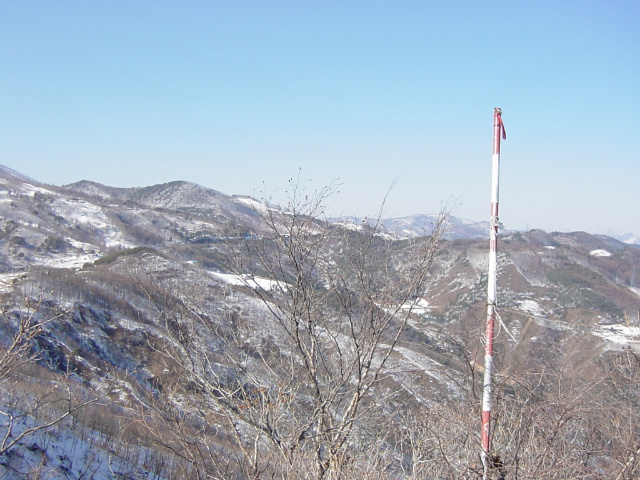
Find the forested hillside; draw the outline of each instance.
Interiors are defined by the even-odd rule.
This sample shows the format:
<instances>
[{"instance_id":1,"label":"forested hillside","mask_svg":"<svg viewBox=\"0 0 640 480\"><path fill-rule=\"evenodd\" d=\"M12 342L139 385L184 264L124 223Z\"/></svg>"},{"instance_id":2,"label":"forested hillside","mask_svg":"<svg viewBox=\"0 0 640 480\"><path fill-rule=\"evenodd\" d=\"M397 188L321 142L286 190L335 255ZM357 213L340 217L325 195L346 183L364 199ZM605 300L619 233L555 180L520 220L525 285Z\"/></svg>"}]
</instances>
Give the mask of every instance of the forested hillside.
<instances>
[{"instance_id":1,"label":"forested hillside","mask_svg":"<svg viewBox=\"0 0 640 480\"><path fill-rule=\"evenodd\" d=\"M135 189L119 189L85 181L64 187L46 186L3 167L0 171L0 291L2 346L0 357L0 470L4 478L253 479L469 479L482 477L479 440L488 242L446 230L462 223L442 211L420 235L395 236L383 218L353 223L325 221L323 203L330 189L310 193L293 181L288 205L278 207L247 197L233 197L183 181ZM640 473L640 287L640 249L603 235L533 231L502 235L499 242L496 365L492 479L635 479Z\"/></svg>"}]
</instances>

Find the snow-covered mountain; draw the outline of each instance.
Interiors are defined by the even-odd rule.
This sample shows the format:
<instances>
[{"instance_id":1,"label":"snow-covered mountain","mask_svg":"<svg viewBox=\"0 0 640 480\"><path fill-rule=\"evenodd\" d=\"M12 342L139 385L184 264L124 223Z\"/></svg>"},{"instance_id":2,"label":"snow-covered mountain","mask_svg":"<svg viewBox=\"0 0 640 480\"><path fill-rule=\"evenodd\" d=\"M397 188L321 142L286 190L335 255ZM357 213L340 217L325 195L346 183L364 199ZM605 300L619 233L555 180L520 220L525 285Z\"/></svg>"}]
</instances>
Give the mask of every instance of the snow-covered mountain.
<instances>
[{"instance_id":1,"label":"snow-covered mountain","mask_svg":"<svg viewBox=\"0 0 640 480\"><path fill-rule=\"evenodd\" d=\"M439 214L417 214L411 216L394 218L376 219L350 216L330 219L334 223L343 225L349 228L359 228L366 224L370 227L374 227L393 238L398 239L404 239L420 237L430 235L439 219ZM451 216L448 222L446 237L452 239L488 238L489 230L489 222L476 222Z\"/></svg>"},{"instance_id":2,"label":"snow-covered mountain","mask_svg":"<svg viewBox=\"0 0 640 480\"><path fill-rule=\"evenodd\" d=\"M78 399L95 395L100 401L69 421L19 443L12 453L0 454L0 471L8 478L25 478L18 473L47 466L42 478L78 478L91 471L94 478L192 478L187 453L207 445L209 458L239 458L241 451L233 437L250 430L247 424L224 417L235 409L239 419L248 408L284 428L295 419L270 416L274 405L303 409L311 394L301 390L294 399L282 378L275 378L274 359L290 360L291 348L276 315L288 305L264 300L264 293L273 289L295 293L296 280L305 280L329 306L343 304L356 311L363 308L355 299L341 294L350 285L347 278L321 276L349 256L331 238L338 231L349 244L360 249L377 242L406 262L399 270L412 272L414 255L430 233L437 218L428 214L381 221L375 237L359 237L363 218L338 219L330 228L315 219L296 219L309 246L324 231L328 257L318 256L301 279L292 274L292 262L276 262L278 275L258 267L271 260L269 246L279 240L283 246L293 245L287 214L248 197L226 195L185 181L147 187L122 189L85 181L62 187L45 185L0 166L0 302L3 318L0 328L5 347L24 318L46 319L33 341L41 362L11 377L14 387L1 390L2 412L20 412L20 400L33 399L39 385L68 386ZM608 236L534 230L527 232L505 232L500 238L498 274L499 324L496 365L505 398L515 398L531 387L523 372L552 371L554 361L569 352L564 368L609 361L609 354L640 351L640 250ZM389 368L372 390L386 399L382 411L395 421L449 403L458 410L477 394L482 352L482 325L486 312L487 224L452 218L447 241L436 257L425 287L413 301L409 319L389 360ZM376 256L366 258L373 268L354 283L371 281L376 310L386 311L393 299L376 280L396 264L375 265ZM319 338L330 340L334 352L347 356L345 334L328 310ZM218 409L223 391L239 391L226 410ZM385 467L399 479L406 466L394 459ZM193 371L208 372L214 385L195 382ZM186 365L192 351L207 352L202 363ZM46 418L28 414L22 429ZM365 434L353 444L354 451L366 444ZM349 384L341 384L331 391L349 392ZM0 415L0 437L8 426ZM280 361L277 368L291 368L292 362ZM190 437L172 437L166 432L181 432ZM391 442L375 451L392 451Z\"/></svg>"},{"instance_id":3,"label":"snow-covered mountain","mask_svg":"<svg viewBox=\"0 0 640 480\"><path fill-rule=\"evenodd\" d=\"M636 245L640 245L640 235L629 233L621 235L616 235L613 237L628 244Z\"/></svg>"}]
</instances>

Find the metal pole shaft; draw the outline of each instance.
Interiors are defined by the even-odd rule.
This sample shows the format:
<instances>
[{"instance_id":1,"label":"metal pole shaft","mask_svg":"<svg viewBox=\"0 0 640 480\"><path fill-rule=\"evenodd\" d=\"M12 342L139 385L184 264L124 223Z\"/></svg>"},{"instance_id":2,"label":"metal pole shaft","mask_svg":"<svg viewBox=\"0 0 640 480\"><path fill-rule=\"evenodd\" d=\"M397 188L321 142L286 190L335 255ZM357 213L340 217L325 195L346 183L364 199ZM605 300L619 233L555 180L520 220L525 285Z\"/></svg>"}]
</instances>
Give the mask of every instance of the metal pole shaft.
<instances>
[{"instance_id":1,"label":"metal pole shaft","mask_svg":"<svg viewBox=\"0 0 640 480\"><path fill-rule=\"evenodd\" d=\"M493 348L497 281L497 246L499 219L498 214L499 192L500 144L501 134L504 138L504 129L501 117L501 109L495 107L494 114L493 148L492 169L491 206L490 229L490 248L488 277L487 316L485 335L484 379L483 384L481 441L482 445L482 460L484 469L483 480L487 479L490 466L491 414L492 375L493 363Z\"/></svg>"}]
</instances>

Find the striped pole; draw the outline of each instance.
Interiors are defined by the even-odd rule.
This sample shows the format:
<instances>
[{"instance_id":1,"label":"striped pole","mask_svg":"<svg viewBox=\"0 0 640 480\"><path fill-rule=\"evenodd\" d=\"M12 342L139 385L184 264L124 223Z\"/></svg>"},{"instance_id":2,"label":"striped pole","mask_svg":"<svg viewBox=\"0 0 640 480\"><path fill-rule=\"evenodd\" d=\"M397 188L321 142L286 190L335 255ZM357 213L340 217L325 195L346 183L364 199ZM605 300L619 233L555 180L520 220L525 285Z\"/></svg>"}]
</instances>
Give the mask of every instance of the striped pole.
<instances>
[{"instance_id":1,"label":"striped pole","mask_svg":"<svg viewBox=\"0 0 640 480\"><path fill-rule=\"evenodd\" d=\"M501 137L506 140L506 134L501 116L502 112L500 108L494 108L494 115L492 178L491 203L490 232L490 247L488 281L487 310L487 320L485 334L484 380L483 385L481 442L482 446L482 461L484 469L483 480L487 480L490 467L491 402L493 357L494 328L497 284L497 246L499 219L498 214L500 151L500 145Z\"/></svg>"}]
</instances>

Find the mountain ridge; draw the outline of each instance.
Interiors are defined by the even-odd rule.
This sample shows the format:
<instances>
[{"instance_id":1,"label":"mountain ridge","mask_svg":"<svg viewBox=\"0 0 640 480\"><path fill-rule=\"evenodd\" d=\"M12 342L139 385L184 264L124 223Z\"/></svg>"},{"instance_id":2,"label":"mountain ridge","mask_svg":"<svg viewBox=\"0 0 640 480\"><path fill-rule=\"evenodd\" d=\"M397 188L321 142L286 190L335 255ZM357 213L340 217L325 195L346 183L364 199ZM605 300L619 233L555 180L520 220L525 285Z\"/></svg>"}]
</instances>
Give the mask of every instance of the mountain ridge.
<instances>
[{"instance_id":1,"label":"mountain ridge","mask_svg":"<svg viewBox=\"0 0 640 480\"><path fill-rule=\"evenodd\" d=\"M15 378L26 385L54 384L66 375L73 391L102 396L102 425L92 422L93 410L79 424L118 449L96 449L95 463L81 456L86 435L64 423L65 454L56 456L45 445L62 448L53 433L23 444L18 450L22 468L36 468L44 454L59 478L70 478L60 457L73 458L75 477L90 466L109 478L105 465L116 464L141 478L154 466L158 478L188 478L177 457L159 446L178 437L157 437L170 426L161 422L176 414L189 433L189 445L221 449L218 461L240 453L223 414L234 414L242 431L251 425L245 411L258 415L262 408L284 407L277 418L287 418L287 404L304 418L311 393L303 381L295 403L282 378L273 378L274 368L292 364L291 347L276 314L288 304L271 292L305 292L327 300L317 341L327 341L326 352L342 349L348 333L331 309L342 299L350 314L393 315L404 312L408 319L389 358L389 370L372 390L388 400L379 405L380 421L400 422L401 415L446 408L474 410L482 359L482 327L486 309L487 242L485 236L450 237L442 243L427 274L424 289L390 310L394 295L382 296L367 310L342 291L362 282L372 282L371 296L384 294L386 284L376 279L392 268L406 275L415 270L415 256L431 237L405 234L415 222L428 236L436 216L418 215L387 224L354 218L351 225L331 224L271 207L248 197L231 196L187 182L171 182L157 186L120 189L85 181L62 187L48 186L0 169L0 301L4 321L0 323L4 345L25 317L45 320L33 347L41 356L36 374L27 369ZM640 290L635 272L640 272L640 250L606 235L534 231L501 233L498 258L498 328L495 363L505 401L525 394L529 387L510 394L539 370L557 373L553 363L564 356L573 370L609 361L611 355L640 355ZM273 259L271 247L279 242L285 252L295 239L302 248L291 251L314 255L313 267L295 276L295 262L266 263ZM352 280L342 276L322 277L371 245L379 249L363 265L375 269ZM142 467L128 460L137 455L159 459ZM140 426L139 437L115 427L123 423ZM351 455L355 454L372 430L355 439ZM234 392L224 410L219 402L222 391ZM399 476L404 467L391 461L387 468ZM141 427L154 411L159 413L147 431ZM160 472L160 465L175 465L172 475ZM15 402L8 388L0 402ZM376 396L367 396L367 409L376 405ZM0 453L0 471L10 461ZM202 372L208 372L213 386L203 381ZM312 249L323 240L322 255ZM399 255L377 265L386 254ZM209 421L213 430L197 430ZM349 392L348 382L335 392ZM115 454L128 448L138 453ZM189 357L194 350L207 356Z\"/></svg>"},{"instance_id":2,"label":"mountain ridge","mask_svg":"<svg viewBox=\"0 0 640 480\"><path fill-rule=\"evenodd\" d=\"M156 208L178 209L182 211L207 213L224 206L228 208L230 203L235 201L236 205L233 209L242 214L251 214L253 209L250 205L259 205L265 203L245 195L227 195L217 190L188 181L178 180L145 187L113 187L89 180L82 180L58 187L43 184L23 174L1 165L0 170L9 178L19 178L35 186L40 186L101 197L105 200L116 200L121 202L138 203ZM419 213L403 217L383 218L345 216L329 218L331 222L356 226L365 222L376 225L381 231L398 238L411 238L430 234L430 230L437 220L438 215ZM489 222L472 220L451 216L448 234L450 238L488 238ZM594 234L617 239L631 245L640 245L640 236L630 233L619 235ZM501 233L509 233L516 230L500 229Z\"/></svg>"}]
</instances>

